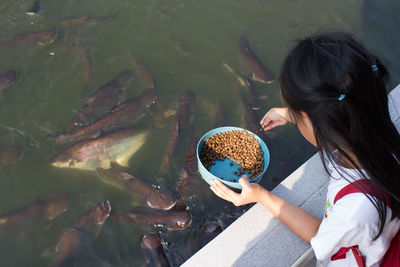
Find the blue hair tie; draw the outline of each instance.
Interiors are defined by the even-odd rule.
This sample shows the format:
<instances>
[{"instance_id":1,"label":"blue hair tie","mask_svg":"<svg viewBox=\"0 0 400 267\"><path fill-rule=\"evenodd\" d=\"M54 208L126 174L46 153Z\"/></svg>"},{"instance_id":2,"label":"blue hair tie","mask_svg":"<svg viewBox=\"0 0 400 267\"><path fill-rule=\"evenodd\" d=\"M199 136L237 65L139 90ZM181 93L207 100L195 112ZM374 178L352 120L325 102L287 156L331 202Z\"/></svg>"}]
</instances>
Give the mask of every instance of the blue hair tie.
<instances>
[{"instance_id":1,"label":"blue hair tie","mask_svg":"<svg viewBox=\"0 0 400 267\"><path fill-rule=\"evenodd\" d=\"M371 68L373 72L378 71L378 67L374 64L375 65L371 65Z\"/></svg>"},{"instance_id":2,"label":"blue hair tie","mask_svg":"<svg viewBox=\"0 0 400 267\"><path fill-rule=\"evenodd\" d=\"M337 101L341 101L347 96L344 94L339 94L341 95L337 98L339 100Z\"/></svg>"}]
</instances>

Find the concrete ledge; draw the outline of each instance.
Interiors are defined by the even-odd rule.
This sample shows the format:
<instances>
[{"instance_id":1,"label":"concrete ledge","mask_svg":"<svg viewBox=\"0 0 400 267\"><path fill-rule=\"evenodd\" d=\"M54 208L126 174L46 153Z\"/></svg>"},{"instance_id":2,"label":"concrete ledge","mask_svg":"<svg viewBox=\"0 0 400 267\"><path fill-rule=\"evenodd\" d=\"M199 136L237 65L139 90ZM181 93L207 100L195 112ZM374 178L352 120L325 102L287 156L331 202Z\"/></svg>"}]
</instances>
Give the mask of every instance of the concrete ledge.
<instances>
[{"instance_id":1,"label":"concrete ledge","mask_svg":"<svg viewBox=\"0 0 400 267\"><path fill-rule=\"evenodd\" d=\"M256 204L213 240L185 262L182 266L278 266L289 266L308 250L310 245L299 238L282 224L266 209L261 204ZM326 187L328 183L328 178L327 174L323 168L319 155L316 154L294 172L272 191L276 194L288 200L292 203L301 207L315 215L322 218L326 192Z\"/></svg>"},{"instance_id":2,"label":"concrete ledge","mask_svg":"<svg viewBox=\"0 0 400 267\"><path fill-rule=\"evenodd\" d=\"M400 83L397 87L392 90L389 94L389 101L388 99L389 104L388 105L391 118L393 122L396 127L398 132L400 132Z\"/></svg>"},{"instance_id":3,"label":"concrete ledge","mask_svg":"<svg viewBox=\"0 0 400 267\"><path fill-rule=\"evenodd\" d=\"M313 254L309 244L300 239L281 223L266 209L261 204L257 204L239 218L219 235L184 263L184 267L216 266L220 267L229 266L290 266L295 263L295 266L304 266ZM306 210L322 219L327 187L329 179L318 154L316 154L294 172L271 192ZM388 104L391 118L398 131L400 131L400 84L390 92Z\"/></svg>"}]
</instances>

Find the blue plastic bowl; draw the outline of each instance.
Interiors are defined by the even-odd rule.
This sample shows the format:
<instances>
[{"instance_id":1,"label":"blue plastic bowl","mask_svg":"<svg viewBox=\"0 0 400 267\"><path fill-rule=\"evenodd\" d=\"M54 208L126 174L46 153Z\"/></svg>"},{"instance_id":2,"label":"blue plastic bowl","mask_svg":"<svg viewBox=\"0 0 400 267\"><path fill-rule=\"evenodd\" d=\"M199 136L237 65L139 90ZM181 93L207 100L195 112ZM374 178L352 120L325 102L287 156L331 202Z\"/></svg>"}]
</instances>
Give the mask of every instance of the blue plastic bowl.
<instances>
[{"instance_id":1,"label":"blue plastic bowl","mask_svg":"<svg viewBox=\"0 0 400 267\"><path fill-rule=\"evenodd\" d=\"M242 188L238 181L241 176L234 174L234 172L240 165L230 159L226 158L223 160L216 160L216 163L210 167L210 171L205 168L200 159L200 154L206 140L216 134L217 134L229 131L241 131L246 129L236 127L220 127L212 130L203 135L199 141L197 145L197 152L198 168L200 173L202 177L207 183L211 185L211 179L217 179L229 187L235 189L242 189ZM261 179L268 167L270 158L269 151L266 145L263 140L253 133L247 130L245 130L249 133L253 135L258 141L263 152L264 162L264 167L263 172L253 179L248 178L249 182L253 182L258 183ZM233 163L233 166L230 165ZM223 177L224 179L219 178Z\"/></svg>"}]
</instances>

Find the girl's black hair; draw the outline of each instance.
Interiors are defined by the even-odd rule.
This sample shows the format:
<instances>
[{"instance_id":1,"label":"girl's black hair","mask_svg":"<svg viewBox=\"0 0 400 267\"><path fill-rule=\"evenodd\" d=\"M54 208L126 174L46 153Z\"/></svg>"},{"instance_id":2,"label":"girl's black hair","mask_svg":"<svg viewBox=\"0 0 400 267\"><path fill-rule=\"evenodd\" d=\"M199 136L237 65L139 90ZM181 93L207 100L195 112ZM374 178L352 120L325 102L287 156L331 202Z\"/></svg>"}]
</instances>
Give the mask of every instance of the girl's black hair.
<instances>
[{"instance_id":1,"label":"girl's black hair","mask_svg":"<svg viewBox=\"0 0 400 267\"><path fill-rule=\"evenodd\" d=\"M364 178L370 177L372 184L367 188L359 188L373 204L379 213L379 230L374 239L378 238L381 234L386 221L387 214L386 205L390 202L392 210L392 219L400 216L400 136L390 118L388 107L388 98L385 84L388 80L388 71L377 57L369 53L351 34L338 32L329 32L316 34L299 41L289 54L283 63L279 79L282 97L288 108L293 119L301 118L301 111L305 112L311 120L323 164L328 173L326 160L330 162L346 162ZM377 196L385 196L382 201L365 193L372 191ZM340 168L343 177L350 182L345 169ZM356 158L350 157L351 152Z\"/></svg>"}]
</instances>

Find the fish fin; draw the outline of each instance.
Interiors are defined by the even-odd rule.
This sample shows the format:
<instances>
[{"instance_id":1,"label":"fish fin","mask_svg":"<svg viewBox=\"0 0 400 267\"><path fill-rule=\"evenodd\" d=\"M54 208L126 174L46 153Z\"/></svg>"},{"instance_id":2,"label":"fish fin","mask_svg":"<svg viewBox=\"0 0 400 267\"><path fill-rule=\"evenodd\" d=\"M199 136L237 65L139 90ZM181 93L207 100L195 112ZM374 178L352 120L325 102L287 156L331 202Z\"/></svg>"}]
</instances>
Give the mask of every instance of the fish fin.
<instances>
[{"instance_id":1,"label":"fish fin","mask_svg":"<svg viewBox=\"0 0 400 267\"><path fill-rule=\"evenodd\" d=\"M98 224L94 226L93 232L93 236L96 238L99 234L101 230L102 226L101 224Z\"/></svg>"},{"instance_id":2,"label":"fish fin","mask_svg":"<svg viewBox=\"0 0 400 267\"><path fill-rule=\"evenodd\" d=\"M3 224L7 223L8 219L8 217L2 217L4 218L0 218L0 224Z\"/></svg>"},{"instance_id":3,"label":"fish fin","mask_svg":"<svg viewBox=\"0 0 400 267\"><path fill-rule=\"evenodd\" d=\"M135 178L132 174L125 172L121 172L120 174L122 178L122 179L124 182L135 179Z\"/></svg>"},{"instance_id":4,"label":"fish fin","mask_svg":"<svg viewBox=\"0 0 400 267\"><path fill-rule=\"evenodd\" d=\"M128 153L128 154L123 155L116 159L116 162L120 165L125 167L129 167L129 163L128 165L129 159L130 159L132 155Z\"/></svg>"},{"instance_id":5,"label":"fish fin","mask_svg":"<svg viewBox=\"0 0 400 267\"><path fill-rule=\"evenodd\" d=\"M232 67L227 64L227 63L224 62L220 64L222 64L222 65L227 71L231 73L235 73L235 72Z\"/></svg>"},{"instance_id":6,"label":"fish fin","mask_svg":"<svg viewBox=\"0 0 400 267\"><path fill-rule=\"evenodd\" d=\"M242 85L240 86L246 87L246 83L244 79L242 77L238 76L237 77L238 82Z\"/></svg>"},{"instance_id":7,"label":"fish fin","mask_svg":"<svg viewBox=\"0 0 400 267\"><path fill-rule=\"evenodd\" d=\"M106 169L110 169L111 167L110 161L108 160L103 160L101 164L101 168Z\"/></svg>"},{"instance_id":8,"label":"fish fin","mask_svg":"<svg viewBox=\"0 0 400 267\"><path fill-rule=\"evenodd\" d=\"M93 139L98 137L102 134L101 133L100 131L97 132L92 134L87 138Z\"/></svg>"},{"instance_id":9,"label":"fish fin","mask_svg":"<svg viewBox=\"0 0 400 267\"><path fill-rule=\"evenodd\" d=\"M121 108L121 107L125 106L124 103L114 106L111 110L111 114L113 112L115 112Z\"/></svg>"},{"instance_id":10,"label":"fish fin","mask_svg":"<svg viewBox=\"0 0 400 267\"><path fill-rule=\"evenodd\" d=\"M120 157L122 158L119 158L115 161L120 165L125 167L129 167L128 163L129 159L130 158L124 157Z\"/></svg>"},{"instance_id":11,"label":"fish fin","mask_svg":"<svg viewBox=\"0 0 400 267\"><path fill-rule=\"evenodd\" d=\"M46 251L45 249L41 255L42 258L46 258L51 257L55 254L56 250L56 248L54 247L49 247L51 248L47 248Z\"/></svg>"}]
</instances>

